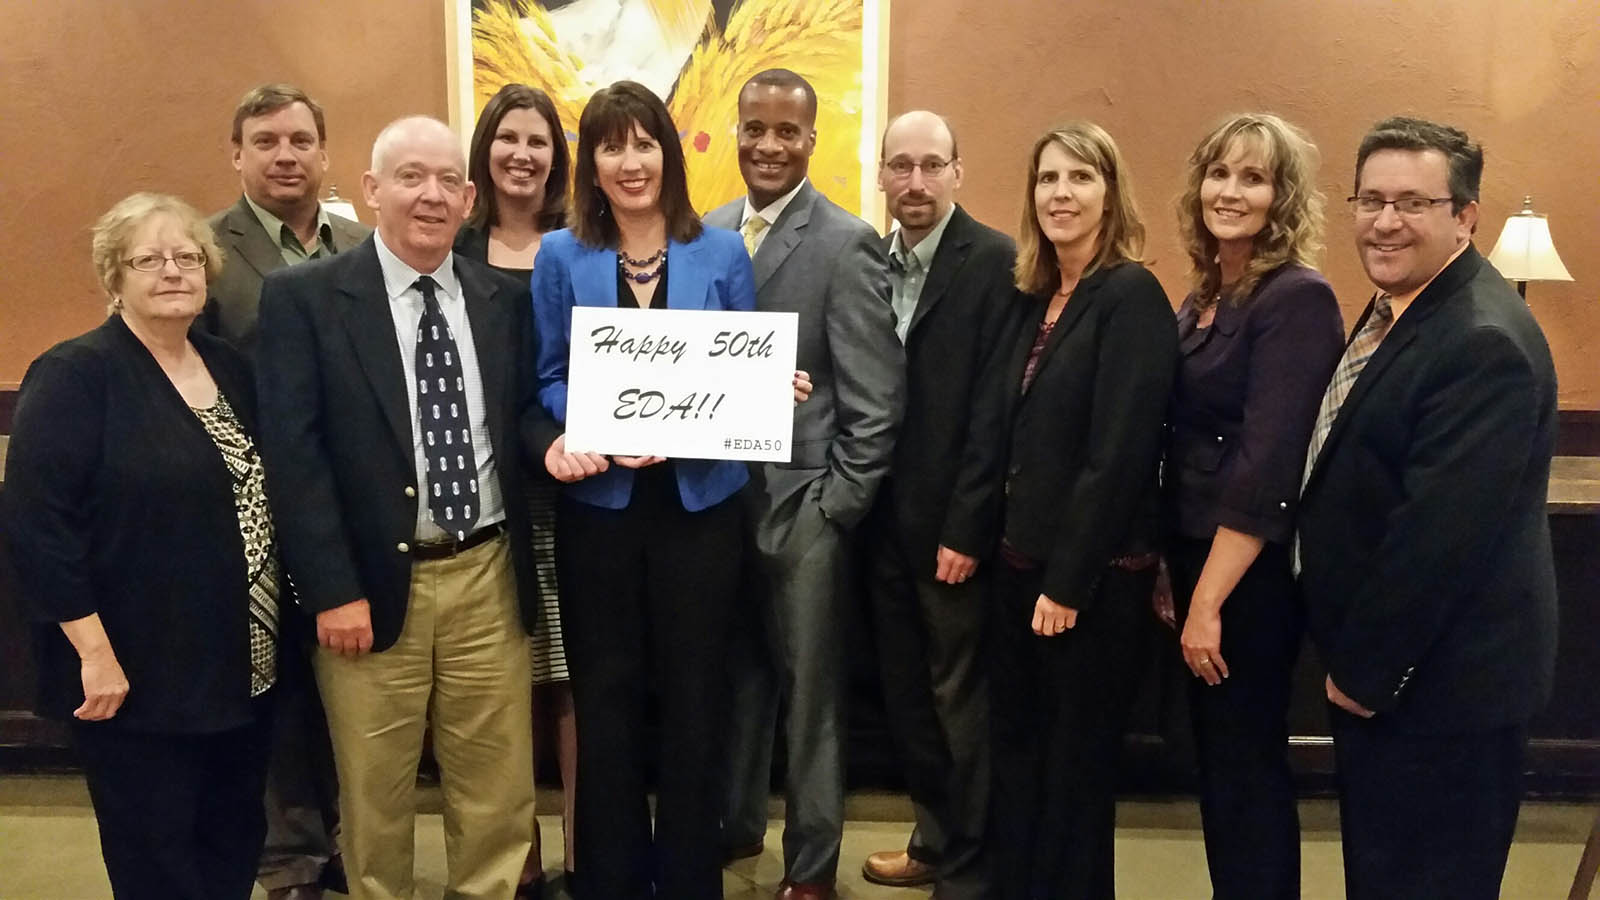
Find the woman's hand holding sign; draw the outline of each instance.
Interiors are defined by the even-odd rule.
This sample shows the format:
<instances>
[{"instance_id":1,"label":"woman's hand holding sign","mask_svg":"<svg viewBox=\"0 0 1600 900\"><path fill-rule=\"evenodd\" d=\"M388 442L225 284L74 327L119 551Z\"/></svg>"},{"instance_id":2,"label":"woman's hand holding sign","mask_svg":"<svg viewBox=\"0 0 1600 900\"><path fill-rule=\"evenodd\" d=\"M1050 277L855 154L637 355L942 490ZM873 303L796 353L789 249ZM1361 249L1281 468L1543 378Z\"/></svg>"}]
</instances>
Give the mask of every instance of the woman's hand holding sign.
<instances>
[{"instance_id":1,"label":"woman's hand holding sign","mask_svg":"<svg viewBox=\"0 0 1600 900\"><path fill-rule=\"evenodd\" d=\"M545 465L548 472L559 481L567 484L604 472L609 466L608 460L604 455L593 453L567 453L565 447L565 434L553 441L545 455Z\"/></svg>"}]
</instances>

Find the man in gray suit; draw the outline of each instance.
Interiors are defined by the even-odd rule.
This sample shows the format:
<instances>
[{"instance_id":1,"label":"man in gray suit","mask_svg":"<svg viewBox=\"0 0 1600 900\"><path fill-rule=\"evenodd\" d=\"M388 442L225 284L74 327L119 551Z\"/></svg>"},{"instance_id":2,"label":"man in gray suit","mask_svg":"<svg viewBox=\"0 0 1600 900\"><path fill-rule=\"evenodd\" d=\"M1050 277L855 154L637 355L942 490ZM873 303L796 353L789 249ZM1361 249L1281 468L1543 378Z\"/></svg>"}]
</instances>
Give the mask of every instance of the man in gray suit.
<instances>
[{"instance_id":1,"label":"man in gray suit","mask_svg":"<svg viewBox=\"0 0 1600 900\"><path fill-rule=\"evenodd\" d=\"M318 198L327 164L324 115L321 107L297 86L270 83L250 90L236 108L232 126L233 166L241 175L242 195L237 203L211 217L210 224L227 260L222 274L210 287L201 327L229 341L254 361L259 300L265 274L283 267L356 247L372 229L322 210ZM306 655L308 646L293 640L284 642L265 802L268 830L257 878L271 900L318 900L326 887L344 892L346 885L335 840L338 818L337 788L326 721Z\"/></svg>"},{"instance_id":2,"label":"man in gray suit","mask_svg":"<svg viewBox=\"0 0 1600 900\"><path fill-rule=\"evenodd\" d=\"M810 373L814 393L796 408L791 462L755 465L749 489L754 549L750 620L735 638L730 670L732 680L730 786L723 836L729 859L759 854L765 829L768 780L780 697L787 712L787 809L784 839L785 875L778 899L832 897L843 825L846 662L844 559L848 532L864 517L887 470L904 399L904 353L894 329L886 260L874 229L822 196L805 178L815 141L816 94L810 84L792 71L772 68L753 77L739 93L739 162L749 194L706 215L706 224L740 231L753 257L759 310L798 312L798 368Z\"/></svg>"},{"instance_id":3,"label":"man in gray suit","mask_svg":"<svg viewBox=\"0 0 1600 900\"><path fill-rule=\"evenodd\" d=\"M324 110L301 89L287 84L266 84L247 92L236 109L232 129L233 166L241 176L242 195L234 205L215 214L208 220L227 259L222 274L212 286L201 322L209 331L230 341L248 356L254 358L259 297L264 276L273 270L355 247L372 231L360 223L327 213L318 200L328 162Z\"/></svg>"}]
</instances>

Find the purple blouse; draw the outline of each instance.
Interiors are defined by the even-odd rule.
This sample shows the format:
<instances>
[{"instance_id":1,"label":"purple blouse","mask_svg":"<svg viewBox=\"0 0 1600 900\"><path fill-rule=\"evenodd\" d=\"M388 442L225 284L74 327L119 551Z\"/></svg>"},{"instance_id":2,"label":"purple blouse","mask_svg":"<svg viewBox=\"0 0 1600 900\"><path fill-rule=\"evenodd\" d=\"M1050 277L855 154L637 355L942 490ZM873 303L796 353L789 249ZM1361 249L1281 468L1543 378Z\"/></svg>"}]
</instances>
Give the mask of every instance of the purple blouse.
<instances>
[{"instance_id":1,"label":"purple blouse","mask_svg":"<svg viewBox=\"0 0 1600 900\"><path fill-rule=\"evenodd\" d=\"M1220 303L1210 327L1200 328L1192 294L1177 313L1181 359L1172 401L1164 476L1170 530L1183 537L1210 538L1220 524L1280 544L1290 540L1306 450L1321 398L1345 345L1344 328L1339 306L1329 283L1315 270L1290 263L1268 274L1245 301Z\"/></svg>"}]
</instances>

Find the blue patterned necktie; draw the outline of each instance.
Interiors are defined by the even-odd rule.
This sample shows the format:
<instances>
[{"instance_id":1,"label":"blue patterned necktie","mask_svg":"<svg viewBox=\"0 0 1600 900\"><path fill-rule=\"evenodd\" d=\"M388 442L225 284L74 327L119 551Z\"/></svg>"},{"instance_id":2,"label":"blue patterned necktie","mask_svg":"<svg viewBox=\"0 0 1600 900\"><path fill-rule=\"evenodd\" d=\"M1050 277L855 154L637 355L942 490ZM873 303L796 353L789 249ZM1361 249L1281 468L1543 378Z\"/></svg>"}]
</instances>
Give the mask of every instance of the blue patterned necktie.
<instances>
[{"instance_id":1,"label":"blue patterned necktie","mask_svg":"<svg viewBox=\"0 0 1600 900\"><path fill-rule=\"evenodd\" d=\"M415 350L415 373L418 385L418 411L426 459L429 507L434 523L460 541L474 530L478 512L477 466L471 435L462 367L457 344L435 294L436 282L429 276L420 277L415 284L425 300Z\"/></svg>"}]
</instances>

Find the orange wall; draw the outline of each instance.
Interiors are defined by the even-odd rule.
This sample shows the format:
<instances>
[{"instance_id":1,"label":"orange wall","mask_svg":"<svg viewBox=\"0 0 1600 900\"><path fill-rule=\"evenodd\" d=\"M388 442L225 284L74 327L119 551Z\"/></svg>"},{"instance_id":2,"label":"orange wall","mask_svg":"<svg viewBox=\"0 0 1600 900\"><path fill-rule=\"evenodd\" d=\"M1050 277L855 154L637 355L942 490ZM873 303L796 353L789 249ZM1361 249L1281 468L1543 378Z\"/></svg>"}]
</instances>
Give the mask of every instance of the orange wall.
<instances>
[{"instance_id":1,"label":"orange wall","mask_svg":"<svg viewBox=\"0 0 1600 900\"><path fill-rule=\"evenodd\" d=\"M1230 111L1276 110L1307 129L1323 150L1322 185L1331 202L1325 268L1352 319L1370 291L1352 250L1350 220L1340 200L1349 193L1354 149L1368 124L1394 112L1413 113L1461 125L1483 142L1487 156L1479 246L1485 253L1528 191L1549 220L1575 283L1529 285L1530 300L1555 349L1564 405L1600 409L1600 256L1590 250L1600 245L1600 18L1590 0L1506 4L1497 0L1374 0L1196 3L1191 0L1091 0L996 3L979 0L897 0L891 13L890 113L922 105L948 114L959 127L967 181L961 200L975 215L1006 231L1016 230L1028 147L1040 131L1065 117L1093 117L1116 135L1128 159L1150 230L1154 269L1177 301L1186 279L1171 210L1185 156L1210 123ZM29 360L52 342L92 327L103 307L87 263L87 225L112 202L135 189L173 190L209 212L235 200L238 182L229 164L228 124L237 95L260 81L280 79L301 83L328 108L333 178L347 197L355 195L369 142L381 124L403 113L446 114L444 10L440 0L239 0L224 4L144 0L121 4L13 3L0 25L0 155L6 189L0 199L0 268L10 282L0 301L0 383L19 380Z\"/></svg>"}]
</instances>

